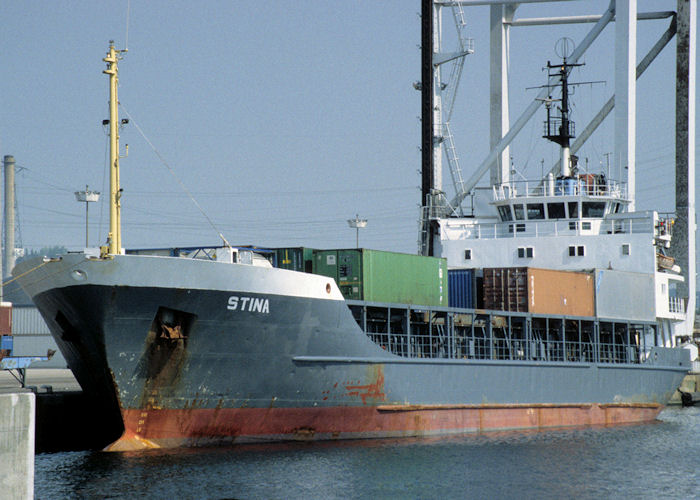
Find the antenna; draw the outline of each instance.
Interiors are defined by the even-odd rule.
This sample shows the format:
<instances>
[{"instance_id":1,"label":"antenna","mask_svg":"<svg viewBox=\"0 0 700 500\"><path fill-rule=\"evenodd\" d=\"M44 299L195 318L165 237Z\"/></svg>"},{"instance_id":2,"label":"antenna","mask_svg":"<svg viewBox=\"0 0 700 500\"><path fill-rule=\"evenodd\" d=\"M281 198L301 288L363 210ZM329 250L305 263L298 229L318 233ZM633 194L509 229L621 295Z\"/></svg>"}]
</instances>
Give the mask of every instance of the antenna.
<instances>
[{"instance_id":1,"label":"antenna","mask_svg":"<svg viewBox=\"0 0 700 500\"><path fill-rule=\"evenodd\" d=\"M566 59L570 56L574 49L575 45L574 41L570 38L566 37L561 37L555 44L555 52L557 56L561 59Z\"/></svg>"},{"instance_id":2,"label":"antenna","mask_svg":"<svg viewBox=\"0 0 700 500\"><path fill-rule=\"evenodd\" d=\"M125 32L126 30L125 37L125 47L124 52L128 51L128 45L129 25L130 4L130 0L127 0L126 21L126 25Z\"/></svg>"}]
</instances>

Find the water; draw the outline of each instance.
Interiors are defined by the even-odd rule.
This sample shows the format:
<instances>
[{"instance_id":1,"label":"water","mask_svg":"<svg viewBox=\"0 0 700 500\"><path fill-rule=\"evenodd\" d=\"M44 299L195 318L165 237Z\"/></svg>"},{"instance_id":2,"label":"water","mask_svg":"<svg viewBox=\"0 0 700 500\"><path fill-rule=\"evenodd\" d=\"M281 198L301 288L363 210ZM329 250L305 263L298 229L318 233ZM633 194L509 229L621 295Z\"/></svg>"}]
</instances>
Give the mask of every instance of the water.
<instances>
[{"instance_id":1,"label":"water","mask_svg":"<svg viewBox=\"0 0 700 500\"><path fill-rule=\"evenodd\" d=\"M587 428L532 432L514 432L441 438L355 441L351 442L244 445L233 447L127 453L82 452L43 454L36 456L35 495L41 499L84 498L126 498L147 497L152 499L223 498L620 498L700 498L700 407L666 409L660 416L660 422L645 425Z\"/></svg>"}]
</instances>

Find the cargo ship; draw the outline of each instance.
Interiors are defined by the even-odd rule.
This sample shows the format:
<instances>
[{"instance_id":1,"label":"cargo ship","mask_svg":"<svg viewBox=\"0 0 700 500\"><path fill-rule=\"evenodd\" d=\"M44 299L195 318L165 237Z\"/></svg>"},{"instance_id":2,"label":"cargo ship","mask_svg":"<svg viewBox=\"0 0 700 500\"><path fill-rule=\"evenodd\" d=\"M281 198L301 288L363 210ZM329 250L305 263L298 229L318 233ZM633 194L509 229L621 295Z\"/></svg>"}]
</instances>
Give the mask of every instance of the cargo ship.
<instances>
[{"instance_id":1,"label":"cargo ship","mask_svg":"<svg viewBox=\"0 0 700 500\"><path fill-rule=\"evenodd\" d=\"M15 267L13 274L36 304L79 383L101 409L112 436L106 449L111 451L283 440L324 440L439 435L497 430L642 422L654 420L689 369L687 350L669 347L669 328L686 316L681 303L667 296L673 282L683 278L656 253L670 240L669 223L655 212L626 212L627 199L622 185L567 169L527 186L495 185L491 188L493 216L431 219L438 232L433 244L441 257L357 249L323 250L303 248L265 249L232 246L124 251L121 242L117 94L117 65L121 55L112 42L105 60L110 81L110 231L105 248L25 261ZM618 301L621 291L631 300Z\"/></svg>"}]
</instances>

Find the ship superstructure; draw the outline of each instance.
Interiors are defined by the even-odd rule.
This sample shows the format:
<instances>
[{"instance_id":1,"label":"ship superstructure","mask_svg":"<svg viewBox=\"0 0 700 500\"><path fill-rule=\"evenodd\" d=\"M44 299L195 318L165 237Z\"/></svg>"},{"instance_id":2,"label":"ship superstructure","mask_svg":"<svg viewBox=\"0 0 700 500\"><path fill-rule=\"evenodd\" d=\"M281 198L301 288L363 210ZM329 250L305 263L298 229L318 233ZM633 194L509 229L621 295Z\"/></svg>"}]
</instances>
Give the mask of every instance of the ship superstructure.
<instances>
[{"instance_id":1,"label":"ship superstructure","mask_svg":"<svg viewBox=\"0 0 700 500\"><path fill-rule=\"evenodd\" d=\"M556 15L554 8L548 17L515 16L517 11L544 0L488 2L426 0L422 1L422 165L423 181L419 253L448 257L450 269L525 266L593 272L597 269L644 274L652 277L654 311L643 316L657 318L668 346L692 330L695 305L694 138L695 105L695 4L683 2L677 5L677 11L637 12L637 2L618 0L610 3L601 15L583 16ZM647 104L637 101L636 84L666 46L675 39L676 137L676 204L674 214L637 211L635 199L636 181L636 109ZM463 32L466 8L489 4L489 116L490 153L464 178L459 163L450 122L464 57L473 51L473 44L465 44ZM536 29L541 26L585 23L590 27L577 45L566 37L555 44L560 61L547 62L547 84L536 88L539 94L514 120L509 103L512 82L510 33ZM570 69L582 66L586 52L614 25L614 42L605 47L613 67L614 93L578 134L570 117ZM560 145L560 157L550 171L537 178L518 177L509 149L514 139L543 107L547 114L543 137ZM588 170L588 161L578 163L577 154L606 119L615 121L606 142L613 148L606 168ZM668 18L668 27L646 54L637 53L636 23L653 21L662 26ZM452 51L446 46L444 32L452 17L458 32L458 43ZM453 196L448 196L440 173L445 158L455 187ZM446 65L454 64L449 79Z\"/></svg>"},{"instance_id":2,"label":"ship superstructure","mask_svg":"<svg viewBox=\"0 0 700 500\"><path fill-rule=\"evenodd\" d=\"M686 303L676 292L678 284L684 281L679 268L668 254L675 218L652 211L629 212L630 201L626 183L610 179L605 173L581 172L576 157L570 154L570 139L574 138L574 123L569 117L569 70L577 65L568 64L565 57L561 64L546 63L551 72L554 67L559 77L560 98L556 110L552 110L552 98L548 99L543 137L559 145L561 150L560 171L549 173L545 178L497 183L481 194L489 200L492 212L469 217L453 217L438 219L439 235L434 245L452 269L469 268L474 269L524 267L591 272L597 281L596 290L602 294L608 286L620 287L619 280L626 281L631 295L620 296L614 306L600 302L597 315L635 320L656 321L666 344L672 345L674 325L686 319Z\"/></svg>"}]
</instances>

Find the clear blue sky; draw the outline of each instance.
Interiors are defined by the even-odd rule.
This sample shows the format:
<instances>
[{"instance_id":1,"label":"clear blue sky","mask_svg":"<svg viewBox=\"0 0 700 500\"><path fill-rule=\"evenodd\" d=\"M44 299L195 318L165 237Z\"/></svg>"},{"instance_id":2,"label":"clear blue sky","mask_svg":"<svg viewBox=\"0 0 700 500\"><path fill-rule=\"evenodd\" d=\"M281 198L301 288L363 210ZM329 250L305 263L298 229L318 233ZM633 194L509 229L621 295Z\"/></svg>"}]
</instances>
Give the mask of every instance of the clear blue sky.
<instances>
[{"instance_id":1,"label":"clear blue sky","mask_svg":"<svg viewBox=\"0 0 700 500\"><path fill-rule=\"evenodd\" d=\"M267 246L354 247L355 233L345 223L357 213L370 221L360 235L361 246L407 252L416 252L420 173L420 97L411 84L420 78L420 5L418 0L362 1L131 1L128 28L128 53L120 65L120 102L231 243ZM127 1L35 1L4 1L0 6L0 63L0 155L12 154L23 169L16 177L22 245L31 248L54 245L77 249L84 245L84 205L76 203L73 192L86 186L107 193L106 166L107 139L101 123L107 116L108 81L102 60L112 38L120 49L127 43ZM218 244L217 236L132 123L122 131L122 144L129 143L129 157L122 160L123 242L127 248ZM674 40L638 83L637 201L640 209L673 210ZM466 176L488 154L488 8L480 7L465 11L477 51L467 61L452 126ZM555 57L553 45L563 35L579 42L592 25L512 29L511 84L513 122L536 93L524 89L545 83L542 67ZM577 89L574 116L579 131L612 93L613 29L611 24L585 58L586 66L573 74L577 80L607 80L607 84ZM543 158L548 166L558 153L540 138L544 111L540 112L510 150L517 170L527 177L539 177ZM602 13L609 0L521 6L518 17ZM579 155L595 171L613 147L611 118ZM649 20L639 26L638 60L642 58L670 22ZM91 205L91 246L105 241L107 227L107 208ZM675 0L639 0L639 11L674 10ZM447 37L453 27L446 21Z\"/></svg>"}]
</instances>

